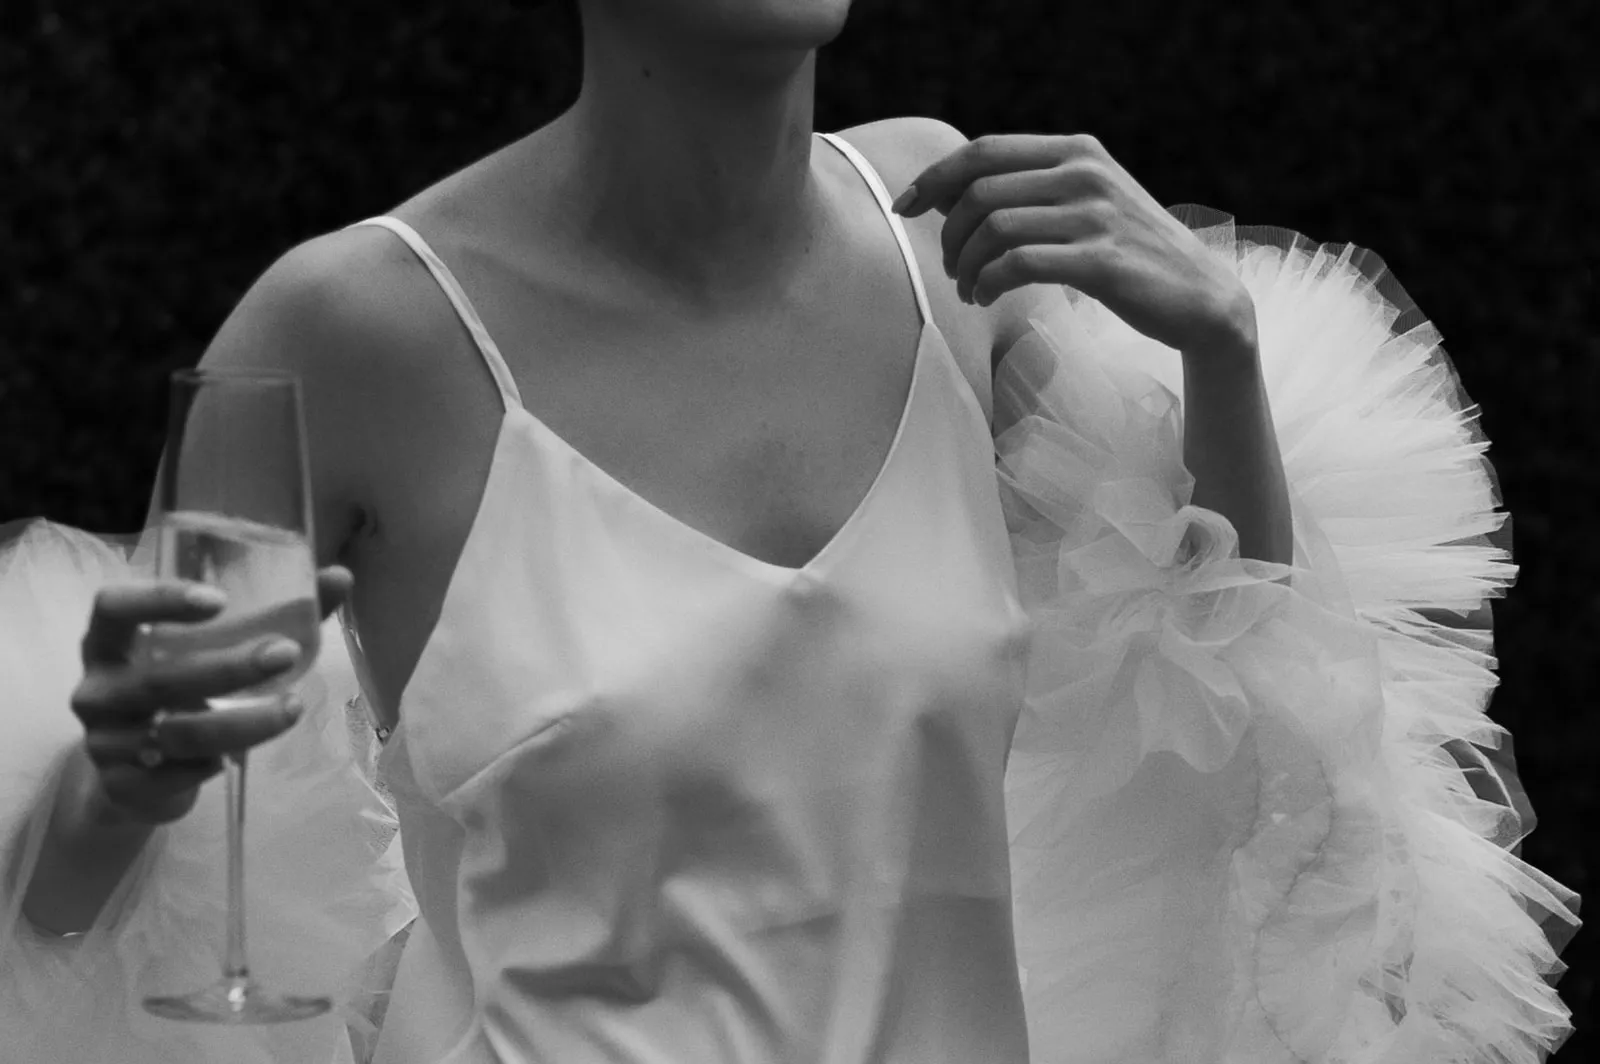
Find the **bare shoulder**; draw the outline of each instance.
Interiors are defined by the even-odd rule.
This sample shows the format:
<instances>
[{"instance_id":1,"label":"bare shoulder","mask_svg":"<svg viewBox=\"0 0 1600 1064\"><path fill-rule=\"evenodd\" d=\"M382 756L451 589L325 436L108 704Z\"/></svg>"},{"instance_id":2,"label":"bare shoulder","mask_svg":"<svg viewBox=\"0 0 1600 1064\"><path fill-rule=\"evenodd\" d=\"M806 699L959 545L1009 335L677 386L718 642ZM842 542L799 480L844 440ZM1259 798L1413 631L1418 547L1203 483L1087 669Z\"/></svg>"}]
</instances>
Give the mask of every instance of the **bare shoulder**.
<instances>
[{"instance_id":1,"label":"bare shoulder","mask_svg":"<svg viewBox=\"0 0 1600 1064\"><path fill-rule=\"evenodd\" d=\"M906 116L884 119L840 130L839 135L868 158L883 181L890 195L897 196L926 168L968 143L968 138L956 128L939 119L916 116ZM936 212L926 212L918 217L903 220L906 230L930 236L937 245L944 218Z\"/></svg>"},{"instance_id":2,"label":"bare shoulder","mask_svg":"<svg viewBox=\"0 0 1600 1064\"><path fill-rule=\"evenodd\" d=\"M372 513L365 474L371 455L381 449L394 413L430 385L430 374L439 373L437 352L446 323L426 296L426 287L433 284L424 267L396 235L368 225L319 235L284 252L256 280L223 323L199 364L205 368L267 367L295 372L301 380L314 498L318 566L347 561L347 552Z\"/></svg>"},{"instance_id":3,"label":"bare shoulder","mask_svg":"<svg viewBox=\"0 0 1600 1064\"><path fill-rule=\"evenodd\" d=\"M923 169L969 142L968 138L957 128L940 119L920 116L899 116L879 120L840 130L838 134L868 155L892 192L896 193Z\"/></svg>"},{"instance_id":4,"label":"bare shoulder","mask_svg":"<svg viewBox=\"0 0 1600 1064\"><path fill-rule=\"evenodd\" d=\"M926 168L970 142L964 133L942 120L928 117L908 116L880 120L840 131L840 135L862 151L879 171L892 194L898 194ZM1050 294L1043 285L1029 285L1005 293L986 308L972 307L973 312L985 314L991 339L991 374L1006 351L1031 328L1030 319L1035 307ZM944 216L933 210L906 221L908 231L931 232L933 247L939 247Z\"/></svg>"},{"instance_id":5,"label":"bare shoulder","mask_svg":"<svg viewBox=\"0 0 1600 1064\"><path fill-rule=\"evenodd\" d=\"M969 142L965 133L938 118L906 115L853 126L838 133L870 161L892 195L898 195L924 170ZM981 321L982 340L989 351L989 379L994 378L995 367L1014 338L1015 302L1002 297L985 308L956 302L954 281L949 284L950 303L963 315L976 315ZM907 234L917 245L917 256L939 256L930 260L942 265L944 254L944 214L925 210L915 218L904 219ZM932 283L945 283L944 270L938 269Z\"/></svg>"},{"instance_id":6,"label":"bare shoulder","mask_svg":"<svg viewBox=\"0 0 1600 1064\"><path fill-rule=\"evenodd\" d=\"M362 226L326 233L303 242L281 255L264 273L240 304L241 312L257 305L261 313L280 319L278 325L317 347L336 342L341 352L332 356L335 363L357 361L380 350L398 352L385 356L394 370L393 359L423 348L403 342L438 319L426 305L419 305L413 296L434 284L424 266L398 236L377 226Z\"/></svg>"}]
</instances>

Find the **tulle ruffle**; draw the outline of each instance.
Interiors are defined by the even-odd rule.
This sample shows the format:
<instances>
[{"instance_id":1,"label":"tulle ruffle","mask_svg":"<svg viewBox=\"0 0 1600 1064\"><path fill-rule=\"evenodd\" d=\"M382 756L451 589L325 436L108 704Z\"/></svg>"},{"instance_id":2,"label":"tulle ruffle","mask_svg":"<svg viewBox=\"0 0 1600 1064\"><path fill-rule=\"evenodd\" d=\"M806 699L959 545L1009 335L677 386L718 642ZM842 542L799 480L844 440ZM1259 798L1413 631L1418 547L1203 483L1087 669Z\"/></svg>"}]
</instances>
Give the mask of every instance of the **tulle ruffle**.
<instances>
[{"instance_id":1,"label":"tulle ruffle","mask_svg":"<svg viewBox=\"0 0 1600 1064\"><path fill-rule=\"evenodd\" d=\"M1485 443L1436 333L1369 252L1314 244L1289 230L1236 230L1227 216L1184 207L1173 211L1243 278L1256 303L1263 368L1292 501L1296 545L1293 566L1241 559L1231 523L1189 503L1194 481L1182 464L1182 364L1177 353L1138 334L1093 300L1063 288L1001 362L995 383L997 466L1023 603L1036 623L1025 707L1006 776L1017 940L1034 1062L1527 1062L1541 1060L1570 1033L1569 1013L1553 989L1559 951L1577 924L1577 896L1509 852L1528 828L1513 802L1522 792L1509 759L1487 757L1506 733L1483 712L1496 682L1488 602L1515 579L1509 551Z\"/></svg>"},{"instance_id":2,"label":"tulle ruffle","mask_svg":"<svg viewBox=\"0 0 1600 1064\"><path fill-rule=\"evenodd\" d=\"M416 913L401 861L395 818L362 769L370 765L371 727L351 727L345 706L359 690L335 619L325 622L320 659L299 686L306 714L290 732L252 751L247 778L246 875L249 953L253 972L283 991L332 993L336 1012L314 1020L273 1026L223 1027L158 1019L141 1009L143 995L194 990L218 978L226 907L222 778L207 782L191 814L157 830L91 930L80 937L58 938L34 929L20 912L66 752L83 737L68 701L83 672L78 650L96 590L110 582L153 575L153 537L95 535L43 520L0 527L0 691L4 691L6 738L0 752L0 1057L21 1064L199 1064L223 1060L253 1064L347 1064L369 1056L394 965L390 943Z\"/></svg>"},{"instance_id":3,"label":"tulle ruffle","mask_svg":"<svg viewBox=\"0 0 1600 1064\"><path fill-rule=\"evenodd\" d=\"M1488 602L1515 578L1484 439L1434 332L1370 254L1191 214L1179 215L1239 271L1256 300L1263 364L1295 515L1294 565L1239 559L1232 525L1194 505L1181 451L1181 366L1175 353L1138 335L1095 302L1064 289L1001 363L995 383L997 469L1023 602L1036 622L1027 698L1006 774L1017 936L1035 1062L1536 1062L1569 1033L1568 1013L1553 989L1561 949L1576 924L1577 897L1510 852L1531 826L1512 762L1495 754L1506 733L1483 712L1496 682ZM143 993L195 988L215 978L223 929L221 781L208 783L193 814L160 830L87 936L62 941L33 933L18 912L64 753L82 734L67 705L81 671L77 647L97 587L151 569L149 545L39 521L0 529L0 681L9 729L0 753L0 1019L5 1059L23 1062L348 1062L369 1054L404 928L414 915L391 810L372 780L371 729L345 712L358 687L337 621L328 621L316 670L301 685L307 717L250 759L247 884L254 969L280 987L334 993L337 1016L273 1028L211 1028L154 1019L138 1006Z\"/></svg>"}]
</instances>

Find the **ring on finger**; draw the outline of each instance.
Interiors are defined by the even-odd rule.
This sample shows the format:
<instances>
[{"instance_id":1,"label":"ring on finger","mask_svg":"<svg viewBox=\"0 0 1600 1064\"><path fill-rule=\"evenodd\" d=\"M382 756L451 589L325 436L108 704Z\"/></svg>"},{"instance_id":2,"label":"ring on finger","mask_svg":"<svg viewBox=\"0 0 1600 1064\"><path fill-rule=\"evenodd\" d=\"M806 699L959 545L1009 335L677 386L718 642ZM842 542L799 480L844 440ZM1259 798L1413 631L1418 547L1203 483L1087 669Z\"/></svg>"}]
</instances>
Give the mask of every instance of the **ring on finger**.
<instances>
[{"instance_id":1,"label":"ring on finger","mask_svg":"<svg viewBox=\"0 0 1600 1064\"><path fill-rule=\"evenodd\" d=\"M161 747L159 730L162 723L168 715L168 711L159 708L151 717L138 749L137 758L142 767L153 770L160 767L166 760L166 751Z\"/></svg>"}]
</instances>

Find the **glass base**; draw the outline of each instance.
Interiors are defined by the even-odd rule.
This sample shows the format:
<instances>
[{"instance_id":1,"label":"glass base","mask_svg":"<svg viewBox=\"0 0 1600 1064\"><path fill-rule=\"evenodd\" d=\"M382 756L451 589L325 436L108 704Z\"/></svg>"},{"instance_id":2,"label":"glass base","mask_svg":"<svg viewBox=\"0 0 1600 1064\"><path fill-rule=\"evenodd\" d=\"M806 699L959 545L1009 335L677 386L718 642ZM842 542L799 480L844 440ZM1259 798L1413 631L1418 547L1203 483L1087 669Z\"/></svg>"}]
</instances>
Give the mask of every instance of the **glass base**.
<instances>
[{"instance_id":1,"label":"glass base","mask_svg":"<svg viewBox=\"0 0 1600 1064\"><path fill-rule=\"evenodd\" d=\"M236 1025L279 1023L308 1019L331 1010L331 999L325 996L279 995L246 977L226 977L205 989L183 995L146 997L142 1003L147 1012L168 1019Z\"/></svg>"}]
</instances>

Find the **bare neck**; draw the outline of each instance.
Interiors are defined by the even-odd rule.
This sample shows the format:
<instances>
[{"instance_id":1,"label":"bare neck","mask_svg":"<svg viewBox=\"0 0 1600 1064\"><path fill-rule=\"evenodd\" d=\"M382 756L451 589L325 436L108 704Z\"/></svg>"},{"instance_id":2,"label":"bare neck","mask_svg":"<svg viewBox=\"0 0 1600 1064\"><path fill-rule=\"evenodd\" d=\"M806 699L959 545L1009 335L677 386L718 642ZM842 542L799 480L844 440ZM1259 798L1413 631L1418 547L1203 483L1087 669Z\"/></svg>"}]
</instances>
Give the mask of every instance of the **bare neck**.
<instances>
[{"instance_id":1,"label":"bare neck","mask_svg":"<svg viewBox=\"0 0 1600 1064\"><path fill-rule=\"evenodd\" d=\"M553 209L548 221L569 241L645 274L690 303L736 302L793 271L797 260L811 250L828 213L812 160L815 51L808 48L760 56L703 55L679 42L671 46L586 25L583 87L575 105L539 132L542 150L549 153L544 193Z\"/></svg>"}]
</instances>

